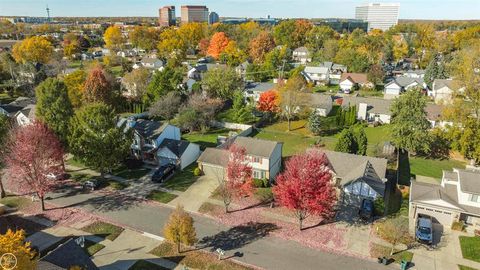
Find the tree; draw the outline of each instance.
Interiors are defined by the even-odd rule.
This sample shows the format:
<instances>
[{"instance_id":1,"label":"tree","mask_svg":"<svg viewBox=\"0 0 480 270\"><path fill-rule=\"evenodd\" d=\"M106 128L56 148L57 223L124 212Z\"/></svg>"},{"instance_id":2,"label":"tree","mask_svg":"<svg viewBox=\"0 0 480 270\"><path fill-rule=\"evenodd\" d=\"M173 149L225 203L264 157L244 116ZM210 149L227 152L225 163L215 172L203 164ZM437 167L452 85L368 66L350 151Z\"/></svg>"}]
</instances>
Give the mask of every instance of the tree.
<instances>
[{"instance_id":1,"label":"tree","mask_svg":"<svg viewBox=\"0 0 480 270\"><path fill-rule=\"evenodd\" d=\"M335 146L335 151L340 152L355 154L358 150L358 146L355 139L352 129L348 128L346 128L342 130Z\"/></svg>"},{"instance_id":2,"label":"tree","mask_svg":"<svg viewBox=\"0 0 480 270\"><path fill-rule=\"evenodd\" d=\"M45 210L44 199L46 193L51 191L56 183L49 175L56 175L64 173L63 168L63 157L64 153L63 148L59 140L52 130L46 125L39 121L35 121L30 125L17 128L11 133L7 146L8 152L5 158L10 182L18 191L26 193L33 192L40 198L41 202L42 211Z\"/></svg>"},{"instance_id":3,"label":"tree","mask_svg":"<svg viewBox=\"0 0 480 270\"><path fill-rule=\"evenodd\" d=\"M8 139L8 135L10 131L11 127L10 119L5 115L1 114L0 117L0 199L5 197L6 196L6 192L5 192L2 180L2 171L4 165L3 163L5 153L6 155L5 146L6 142L7 143Z\"/></svg>"},{"instance_id":4,"label":"tree","mask_svg":"<svg viewBox=\"0 0 480 270\"><path fill-rule=\"evenodd\" d=\"M276 201L281 205L293 211L299 222L299 228L302 230L303 221L311 215L318 215L325 219L331 218L334 214L334 207L336 200L336 194L327 160L324 154L317 150L311 150L303 154L292 156L286 163L284 172L278 175L276 180L277 184L273 187L273 191Z\"/></svg>"},{"instance_id":5,"label":"tree","mask_svg":"<svg viewBox=\"0 0 480 270\"><path fill-rule=\"evenodd\" d=\"M229 39L224 32L216 32L212 37L208 48L207 55L211 56L216 59L218 59L220 55L224 52L230 41Z\"/></svg>"},{"instance_id":6,"label":"tree","mask_svg":"<svg viewBox=\"0 0 480 270\"><path fill-rule=\"evenodd\" d=\"M94 67L89 73L84 84L84 89L83 93L84 101L89 103L100 102L110 103L112 96L112 86L110 82L107 78L104 70L100 67Z\"/></svg>"},{"instance_id":7,"label":"tree","mask_svg":"<svg viewBox=\"0 0 480 270\"><path fill-rule=\"evenodd\" d=\"M189 131L193 131L197 130L206 131L209 127L212 120L214 120L216 114L220 109L223 105L223 103L220 99L216 99L207 97L200 93L195 93L190 96L186 105L184 105L176 119L177 124L184 129Z\"/></svg>"},{"instance_id":8,"label":"tree","mask_svg":"<svg viewBox=\"0 0 480 270\"><path fill-rule=\"evenodd\" d=\"M198 46L200 51L199 53L202 55L206 56L208 53L208 49L210 45L210 40L208 38L205 38L201 39Z\"/></svg>"},{"instance_id":9,"label":"tree","mask_svg":"<svg viewBox=\"0 0 480 270\"><path fill-rule=\"evenodd\" d=\"M162 98L156 101L149 109L149 115L155 117L161 117L162 119L169 120L173 119L178 112L182 102L181 98L177 93L173 92L169 92Z\"/></svg>"},{"instance_id":10,"label":"tree","mask_svg":"<svg viewBox=\"0 0 480 270\"><path fill-rule=\"evenodd\" d=\"M64 78L64 82L67 88L68 93L68 97L73 107L77 108L81 106L83 98L84 84L86 80L87 75L85 71L83 69L79 69L67 75Z\"/></svg>"},{"instance_id":11,"label":"tree","mask_svg":"<svg viewBox=\"0 0 480 270\"><path fill-rule=\"evenodd\" d=\"M129 39L133 46L149 51L154 50L159 39L160 32L154 28L152 27L140 26L136 26L129 34Z\"/></svg>"},{"instance_id":12,"label":"tree","mask_svg":"<svg viewBox=\"0 0 480 270\"><path fill-rule=\"evenodd\" d=\"M106 47L114 52L118 51L122 49L125 42L125 38L124 38L121 30L120 27L116 26L110 26L105 30L104 37L105 45Z\"/></svg>"},{"instance_id":13,"label":"tree","mask_svg":"<svg viewBox=\"0 0 480 270\"><path fill-rule=\"evenodd\" d=\"M206 28L205 24L193 22L194 23L185 23L181 25L178 29L178 35L182 40L185 45L186 49L194 50L202 38L203 39L205 36Z\"/></svg>"},{"instance_id":14,"label":"tree","mask_svg":"<svg viewBox=\"0 0 480 270\"><path fill-rule=\"evenodd\" d=\"M76 111L70 123L70 127L71 133L68 141L73 155L87 166L100 171L102 178L105 172L111 169L122 161L129 153L131 141L130 132L124 132L124 127L117 126L116 116L113 110L110 106L100 103L91 103Z\"/></svg>"},{"instance_id":15,"label":"tree","mask_svg":"<svg viewBox=\"0 0 480 270\"><path fill-rule=\"evenodd\" d=\"M353 131L357 148L356 154L365 156L367 153L368 140L366 135L364 127L362 125L358 125L354 127L353 126Z\"/></svg>"},{"instance_id":16,"label":"tree","mask_svg":"<svg viewBox=\"0 0 480 270\"><path fill-rule=\"evenodd\" d=\"M152 79L148 85L146 90L146 94L144 97L144 102L148 104L152 103L158 100L165 95L170 92L174 92L179 90L183 79L183 74L180 69L169 67L171 66L166 66L161 72L157 72L153 75Z\"/></svg>"},{"instance_id":17,"label":"tree","mask_svg":"<svg viewBox=\"0 0 480 270\"><path fill-rule=\"evenodd\" d=\"M327 26L314 26L307 34L307 39L306 37L307 46L313 51L318 51L324 48L324 43L328 40L335 38L336 34L334 30L331 27Z\"/></svg>"},{"instance_id":18,"label":"tree","mask_svg":"<svg viewBox=\"0 0 480 270\"><path fill-rule=\"evenodd\" d=\"M432 85L434 80L437 79L444 79L448 78L448 74L444 63L438 56L432 59L427 67L425 71L425 82L431 90L433 85Z\"/></svg>"},{"instance_id":19,"label":"tree","mask_svg":"<svg viewBox=\"0 0 480 270\"><path fill-rule=\"evenodd\" d=\"M177 253L181 253L181 244L188 246L191 246L197 241L193 218L186 212L184 210L183 206L177 205L176 209L171 213L167 222L164 227L164 234L166 239L172 242L177 245Z\"/></svg>"},{"instance_id":20,"label":"tree","mask_svg":"<svg viewBox=\"0 0 480 270\"><path fill-rule=\"evenodd\" d=\"M175 58L182 59L186 52L187 46L182 38L178 37L178 31L173 28L169 28L165 30L160 34L160 40L157 46L158 51L160 56L166 58Z\"/></svg>"},{"instance_id":21,"label":"tree","mask_svg":"<svg viewBox=\"0 0 480 270\"><path fill-rule=\"evenodd\" d=\"M15 231L8 229L4 235L0 234L0 254L5 254L10 253L14 255L16 259L16 265L10 265L6 262L2 261L2 268L7 269L36 269L35 251L31 247L30 242L25 242L26 235L24 230L19 230Z\"/></svg>"},{"instance_id":22,"label":"tree","mask_svg":"<svg viewBox=\"0 0 480 270\"><path fill-rule=\"evenodd\" d=\"M150 81L150 71L145 68L140 68L132 70L123 77L123 83L129 91L129 97L136 101L141 101L145 95Z\"/></svg>"},{"instance_id":23,"label":"tree","mask_svg":"<svg viewBox=\"0 0 480 270\"><path fill-rule=\"evenodd\" d=\"M263 31L258 34L258 36L251 40L249 46L249 53L254 62L261 63L265 60L265 55L275 47L275 42L273 37L270 33L266 31Z\"/></svg>"},{"instance_id":24,"label":"tree","mask_svg":"<svg viewBox=\"0 0 480 270\"><path fill-rule=\"evenodd\" d=\"M275 41L276 45L284 45L290 48L297 48L305 45L306 43L307 33L313 28L313 24L306 20L284 20L274 27L273 34Z\"/></svg>"},{"instance_id":25,"label":"tree","mask_svg":"<svg viewBox=\"0 0 480 270\"><path fill-rule=\"evenodd\" d=\"M370 67L368 71L367 76L368 81L369 81L375 84L375 85L379 85L383 83L385 75L385 73L381 65L375 64Z\"/></svg>"},{"instance_id":26,"label":"tree","mask_svg":"<svg viewBox=\"0 0 480 270\"><path fill-rule=\"evenodd\" d=\"M425 110L426 106L426 98L419 89L414 89L402 95L393 102L391 107L392 117L392 135L394 144L399 148L407 150L412 153L423 152L425 153L429 151L430 141L429 131L431 125L427 118L427 114Z\"/></svg>"},{"instance_id":27,"label":"tree","mask_svg":"<svg viewBox=\"0 0 480 270\"><path fill-rule=\"evenodd\" d=\"M37 36L33 36L23 40L23 41L14 45L12 52L14 58L16 62L26 64L24 63L30 62L35 64L40 63L44 64L48 62L51 58L53 53L53 47L50 41L48 41L45 37Z\"/></svg>"},{"instance_id":28,"label":"tree","mask_svg":"<svg viewBox=\"0 0 480 270\"><path fill-rule=\"evenodd\" d=\"M281 111L283 116L287 119L288 123L288 131L292 130L291 129L291 121L297 114L299 112L299 108L304 104L304 97L303 92L306 86L305 82L303 78L299 76L294 77L289 79L285 85L286 86L281 87L279 93L279 102Z\"/></svg>"},{"instance_id":29,"label":"tree","mask_svg":"<svg viewBox=\"0 0 480 270\"><path fill-rule=\"evenodd\" d=\"M66 85L57 79L49 78L36 87L36 93L37 103L35 111L37 118L46 124L47 124L50 129L53 130L63 144L66 144L66 141L69 130L69 121L73 114L73 109L69 99Z\"/></svg>"},{"instance_id":30,"label":"tree","mask_svg":"<svg viewBox=\"0 0 480 270\"><path fill-rule=\"evenodd\" d=\"M235 91L243 89L243 82L240 76L236 72L233 68L215 68L206 72L204 77L202 81L202 85L207 92L210 96L215 97L221 98L227 100L233 98Z\"/></svg>"},{"instance_id":31,"label":"tree","mask_svg":"<svg viewBox=\"0 0 480 270\"><path fill-rule=\"evenodd\" d=\"M395 246L400 243L408 245L412 242L412 238L410 235L409 230L408 219L400 216L399 216L389 218L382 222L378 223L377 228L377 234L384 240L391 244L390 256L392 256L394 253Z\"/></svg>"},{"instance_id":32,"label":"tree","mask_svg":"<svg viewBox=\"0 0 480 270\"><path fill-rule=\"evenodd\" d=\"M325 125L324 121L325 119L325 117L321 116L317 113L316 112L312 112L309 117L308 120L308 128L313 134L318 135L321 133Z\"/></svg>"},{"instance_id":33,"label":"tree","mask_svg":"<svg viewBox=\"0 0 480 270\"><path fill-rule=\"evenodd\" d=\"M232 120L236 123L245 123L252 119L253 113L253 106L245 102L245 98L243 92L241 91L236 91L233 98L233 102L232 107L230 111L232 112L231 117L232 115Z\"/></svg>"},{"instance_id":34,"label":"tree","mask_svg":"<svg viewBox=\"0 0 480 270\"><path fill-rule=\"evenodd\" d=\"M395 61L397 62L403 59L408 56L409 52L409 48L407 42L403 41L397 41L399 42L395 42L393 46L393 56Z\"/></svg>"},{"instance_id":35,"label":"tree","mask_svg":"<svg viewBox=\"0 0 480 270\"><path fill-rule=\"evenodd\" d=\"M279 104L279 96L278 92L274 89L264 92L260 95L259 100L257 104L257 109L260 111L270 113L276 113L280 111Z\"/></svg>"},{"instance_id":36,"label":"tree","mask_svg":"<svg viewBox=\"0 0 480 270\"><path fill-rule=\"evenodd\" d=\"M233 143L228 150L228 159L226 171L226 175L218 178L220 195L222 196L225 208L225 213L229 213L229 206L234 197L240 197L250 195L253 193L253 180L252 175L253 173L252 168L249 164L246 154L246 149Z\"/></svg>"}]
</instances>

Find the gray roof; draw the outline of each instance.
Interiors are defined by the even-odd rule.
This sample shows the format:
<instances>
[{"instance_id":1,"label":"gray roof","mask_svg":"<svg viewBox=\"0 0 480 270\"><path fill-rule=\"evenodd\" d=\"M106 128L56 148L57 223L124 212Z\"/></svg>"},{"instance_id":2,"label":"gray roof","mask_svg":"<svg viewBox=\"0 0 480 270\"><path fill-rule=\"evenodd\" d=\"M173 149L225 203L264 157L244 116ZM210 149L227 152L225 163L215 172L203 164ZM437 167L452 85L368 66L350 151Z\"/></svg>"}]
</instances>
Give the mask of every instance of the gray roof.
<instances>
[{"instance_id":1,"label":"gray roof","mask_svg":"<svg viewBox=\"0 0 480 270\"><path fill-rule=\"evenodd\" d=\"M329 162L332 169L337 177L341 179L340 185L344 186L356 180L362 180L375 190L378 194L384 195L385 185L384 179L386 175L387 163L387 159L371 157L325 150L322 150L325 154Z\"/></svg>"},{"instance_id":2,"label":"gray roof","mask_svg":"<svg viewBox=\"0 0 480 270\"><path fill-rule=\"evenodd\" d=\"M323 67L307 66L306 68L305 66L304 72L308 73L319 74L327 74L329 72L329 68L327 67Z\"/></svg>"},{"instance_id":3,"label":"gray roof","mask_svg":"<svg viewBox=\"0 0 480 270\"><path fill-rule=\"evenodd\" d=\"M165 147L167 148L179 158L180 158L188 147L190 143L190 142L182 140L164 139L160 145L159 147L160 149Z\"/></svg>"},{"instance_id":4,"label":"gray roof","mask_svg":"<svg viewBox=\"0 0 480 270\"><path fill-rule=\"evenodd\" d=\"M76 243L74 239L71 239L66 242L55 249L39 260L45 261L55 265L63 268L68 269L73 266L80 266L87 270L96 270L98 269L95 265L91 260L88 254L78 245Z\"/></svg>"},{"instance_id":5,"label":"gray roof","mask_svg":"<svg viewBox=\"0 0 480 270\"><path fill-rule=\"evenodd\" d=\"M149 139L154 139L158 137L165 129L169 124L165 122L166 123L162 123L158 121L153 121L142 119L137 119L134 125L134 129L143 137Z\"/></svg>"},{"instance_id":6,"label":"gray roof","mask_svg":"<svg viewBox=\"0 0 480 270\"><path fill-rule=\"evenodd\" d=\"M387 86L392 84L395 83L401 87L405 87L415 82L419 85L422 86L424 83L424 79L422 78L414 78L403 76L399 76L401 77L397 77L392 81L385 86Z\"/></svg>"},{"instance_id":7,"label":"gray roof","mask_svg":"<svg viewBox=\"0 0 480 270\"><path fill-rule=\"evenodd\" d=\"M324 62L319 66L330 68L328 69L332 69L333 65L333 62L330 62L326 61Z\"/></svg>"},{"instance_id":8,"label":"gray roof","mask_svg":"<svg viewBox=\"0 0 480 270\"><path fill-rule=\"evenodd\" d=\"M294 52L304 52L308 53L309 52L308 48L304 47L300 47L296 49L295 48Z\"/></svg>"},{"instance_id":9,"label":"gray roof","mask_svg":"<svg viewBox=\"0 0 480 270\"><path fill-rule=\"evenodd\" d=\"M246 149L246 154L261 157L270 158L273 152L277 145L282 144L279 142L269 140L265 140L254 138L248 137L239 136L232 138L234 139L228 143L235 144Z\"/></svg>"},{"instance_id":10,"label":"gray roof","mask_svg":"<svg viewBox=\"0 0 480 270\"><path fill-rule=\"evenodd\" d=\"M14 105L6 104L4 105L0 105L0 108L7 112L10 115L14 114L21 110L22 110L23 107Z\"/></svg>"},{"instance_id":11,"label":"gray roof","mask_svg":"<svg viewBox=\"0 0 480 270\"><path fill-rule=\"evenodd\" d=\"M310 107L321 108L329 107L331 106L333 101L331 95L327 95L318 93L307 93L305 94L306 98L305 99L308 104Z\"/></svg>"},{"instance_id":12,"label":"gray roof","mask_svg":"<svg viewBox=\"0 0 480 270\"><path fill-rule=\"evenodd\" d=\"M245 90L251 92L249 91L256 92L265 92L271 90L275 88L275 84L274 83L264 82L255 82L253 83L249 83L245 85Z\"/></svg>"},{"instance_id":13,"label":"gray roof","mask_svg":"<svg viewBox=\"0 0 480 270\"><path fill-rule=\"evenodd\" d=\"M27 106L35 103L35 100L33 98L23 97L18 97L13 101L8 104L11 105L18 106L22 107L26 107Z\"/></svg>"},{"instance_id":14,"label":"gray roof","mask_svg":"<svg viewBox=\"0 0 480 270\"><path fill-rule=\"evenodd\" d=\"M449 181L453 181L457 182L458 180L458 173L454 171L451 171L443 170L443 179L445 179Z\"/></svg>"},{"instance_id":15,"label":"gray roof","mask_svg":"<svg viewBox=\"0 0 480 270\"><path fill-rule=\"evenodd\" d=\"M220 148L206 148L205 150L200 156L197 161L201 163L204 163L216 165L223 167L226 167L228 162L228 152L226 149Z\"/></svg>"},{"instance_id":16,"label":"gray roof","mask_svg":"<svg viewBox=\"0 0 480 270\"><path fill-rule=\"evenodd\" d=\"M351 106L357 106L357 108L360 103L364 103L367 104L367 111L370 113L389 115L391 114L390 109L391 103L392 105L392 100L389 100L377 98L360 97L352 96L347 96L343 98L342 106L343 108Z\"/></svg>"},{"instance_id":17,"label":"gray roof","mask_svg":"<svg viewBox=\"0 0 480 270\"><path fill-rule=\"evenodd\" d=\"M460 187L463 192L467 193L480 194L480 172L471 170L465 170L457 169L459 177L460 183Z\"/></svg>"},{"instance_id":18,"label":"gray roof","mask_svg":"<svg viewBox=\"0 0 480 270\"><path fill-rule=\"evenodd\" d=\"M449 89L456 90L460 89L462 86L461 87L461 82L457 80L443 79L435 79L433 83L433 90L437 90L444 87L448 87Z\"/></svg>"},{"instance_id":19,"label":"gray roof","mask_svg":"<svg viewBox=\"0 0 480 270\"><path fill-rule=\"evenodd\" d=\"M418 70L409 70L406 72L404 73L411 73L415 74L422 75L426 73L426 71L422 69Z\"/></svg>"},{"instance_id":20,"label":"gray roof","mask_svg":"<svg viewBox=\"0 0 480 270\"><path fill-rule=\"evenodd\" d=\"M447 184L444 189L440 184L433 184L420 182L416 181L412 181L410 191L410 198L412 202L424 201L435 200L442 200L451 204L456 207L461 208L458 204L457 194L456 192L456 186ZM455 192L453 192L452 187L455 189Z\"/></svg>"}]
</instances>

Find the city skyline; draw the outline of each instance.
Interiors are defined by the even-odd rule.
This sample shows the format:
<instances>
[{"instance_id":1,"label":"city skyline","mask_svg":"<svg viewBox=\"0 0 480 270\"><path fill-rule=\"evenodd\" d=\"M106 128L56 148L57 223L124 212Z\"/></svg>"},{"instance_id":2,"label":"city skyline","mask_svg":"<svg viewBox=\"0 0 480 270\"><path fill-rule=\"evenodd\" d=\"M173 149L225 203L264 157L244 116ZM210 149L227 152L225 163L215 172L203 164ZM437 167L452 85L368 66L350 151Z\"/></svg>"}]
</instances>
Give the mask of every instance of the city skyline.
<instances>
[{"instance_id":1,"label":"city skyline","mask_svg":"<svg viewBox=\"0 0 480 270\"><path fill-rule=\"evenodd\" d=\"M176 17L180 16L180 5L206 5L210 11L215 11L222 17L265 17L269 15L278 18L355 18L355 6L370 2L393 3L400 3L400 19L433 19L440 20L445 19L454 20L461 19L465 20L472 19L480 19L480 1L474 0L447 0L443 1L429 0L418 1L412 0L380 1L334 0L318 0L314 1L302 0L194 0L187 1L119 0L104 0L101 5L95 0L74 1L68 0L0 0L0 16L46 16L45 6L49 5L51 17L103 17L130 16L153 17L158 16L158 9L163 6L170 5L178 6Z\"/></svg>"}]
</instances>

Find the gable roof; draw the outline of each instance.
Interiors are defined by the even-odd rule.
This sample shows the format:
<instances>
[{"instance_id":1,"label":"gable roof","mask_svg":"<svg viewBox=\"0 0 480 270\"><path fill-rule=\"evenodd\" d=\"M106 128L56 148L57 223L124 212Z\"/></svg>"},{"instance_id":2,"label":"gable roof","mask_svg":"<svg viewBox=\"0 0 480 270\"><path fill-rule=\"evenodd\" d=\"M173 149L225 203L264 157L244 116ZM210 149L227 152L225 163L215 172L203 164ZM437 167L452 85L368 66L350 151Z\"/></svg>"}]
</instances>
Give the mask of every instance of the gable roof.
<instances>
[{"instance_id":1,"label":"gable roof","mask_svg":"<svg viewBox=\"0 0 480 270\"><path fill-rule=\"evenodd\" d=\"M406 87L414 83L416 83L421 86L423 86L424 82L424 79L422 78L415 78L404 76L399 76L401 77L397 77L393 80L384 86L386 87L390 86L388 85L396 84L401 87Z\"/></svg>"},{"instance_id":2,"label":"gable roof","mask_svg":"<svg viewBox=\"0 0 480 270\"><path fill-rule=\"evenodd\" d=\"M452 90L458 90L462 88L461 83L461 82L457 80L445 79L435 79L433 83L433 89L434 91L440 89L444 87L446 87Z\"/></svg>"},{"instance_id":3,"label":"gable roof","mask_svg":"<svg viewBox=\"0 0 480 270\"><path fill-rule=\"evenodd\" d=\"M228 162L228 152L226 149L220 148L206 148L202 153L198 159L197 161L200 163L204 163L211 164L223 167L226 167Z\"/></svg>"},{"instance_id":4,"label":"gable roof","mask_svg":"<svg viewBox=\"0 0 480 270\"><path fill-rule=\"evenodd\" d=\"M344 81L345 80L349 80L354 83L363 84L369 83L366 73L343 73L341 76L340 82Z\"/></svg>"},{"instance_id":5,"label":"gable roof","mask_svg":"<svg viewBox=\"0 0 480 270\"><path fill-rule=\"evenodd\" d=\"M471 170L467 170L455 169L458 173L460 183L460 187L462 192L477 194L480 194L480 172L475 171Z\"/></svg>"},{"instance_id":6,"label":"gable roof","mask_svg":"<svg viewBox=\"0 0 480 270\"><path fill-rule=\"evenodd\" d=\"M255 82L251 83L247 83L245 86L245 90L251 92L249 91L256 92L265 92L271 90L275 88L276 84L267 82Z\"/></svg>"},{"instance_id":7,"label":"gable roof","mask_svg":"<svg viewBox=\"0 0 480 270\"><path fill-rule=\"evenodd\" d=\"M264 140L255 138L239 136L236 136L230 141L223 146L225 147L229 145L235 144L241 147L245 148L247 154L260 157L270 158L277 145L282 144L279 142L268 140Z\"/></svg>"},{"instance_id":8,"label":"gable roof","mask_svg":"<svg viewBox=\"0 0 480 270\"><path fill-rule=\"evenodd\" d=\"M304 47L300 47L298 48L293 51L298 53L299 52L304 52L308 53L309 52L308 48Z\"/></svg>"},{"instance_id":9,"label":"gable roof","mask_svg":"<svg viewBox=\"0 0 480 270\"><path fill-rule=\"evenodd\" d=\"M2 105L0 105L0 108L4 110L7 114L13 114L21 110L24 107L14 105L6 104Z\"/></svg>"},{"instance_id":10,"label":"gable roof","mask_svg":"<svg viewBox=\"0 0 480 270\"><path fill-rule=\"evenodd\" d=\"M52 251L39 260L45 261L57 266L67 269L75 265L83 267L88 270L96 270L98 269L84 250L78 245L76 243L74 239L69 239L69 240Z\"/></svg>"},{"instance_id":11,"label":"gable roof","mask_svg":"<svg viewBox=\"0 0 480 270\"><path fill-rule=\"evenodd\" d=\"M387 164L387 160L382 158L377 158L346 153L325 150L321 150L327 158L331 168L337 177L341 179L340 184L344 186L354 181L361 179L371 187L378 193L384 195L385 185L384 179L386 175Z\"/></svg>"},{"instance_id":12,"label":"gable roof","mask_svg":"<svg viewBox=\"0 0 480 270\"><path fill-rule=\"evenodd\" d=\"M456 192L449 192L440 185L436 184L425 183L416 181L412 181L410 191L410 200L413 202L422 202L426 203L431 202L431 204L435 205L435 201L444 201L451 206L442 206L449 208L457 208L462 209L458 203ZM452 186L456 189L454 185L444 185L449 187L451 189ZM453 190L449 190L449 191L453 191Z\"/></svg>"},{"instance_id":13,"label":"gable roof","mask_svg":"<svg viewBox=\"0 0 480 270\"><path fill-rule=\"evenodd\" d=\"M346 96L345 98L344 96L342 103L342 107L345 108L351 106L357 106L357 108L360 103L364 103L367 104L367 111L370 113L389 115L391 114L390 109L391 103L392 105L392 100L389 100L377 98L362 97L352 96Z\"/></svg>"},{"instance_id":14,"label":"gable roof","mask_svg":"<svg viewBox=\"0 0 480 270\"><path fill-rule=\"evenodd\" d=\"M166 147L167 148L174 154L179 158L180 158L188 147L190 143L190 142L182 140L164 139L161 144L160 143L159 149Z\"/></svg>"},{"instance_id":15,"label":"gable roof","mask_svg":"<svg viewBox=\"0 0 480 270\"><path fill-rule=\"evenodd\" d=\"M310 107L321 108L329 107L331 106L333 101L331 95L327 95L318 93L305 93L305 99L307 103Z\"/></svg>"},{"instance_id":16,"label":"gable roof","mask_svg":"<svg viewBox=\"0 0 480 270\"><path fill-rule=\"evenodd\" d=\"M320 74L328 74L329 70L329 68L327 67L320 67L310 66L306 66L304 70L305 73Z\"/></svg>"},{"instance_id":17,"label":"gable roof","mask_svg":"<svg viewBox=\"0 0 480 270\"><path fill-rule=\"evenodd\" d=\"M23 97L18 97L13 101L8 104L11 105L22 107L26 107L27 106L35 103L35 100L33 98Z\"/></svg>"},{"instance_id":18,"label":"gable roof","mask_svg":"<svg viewBox=\"0 0 480 270\"><path fill-rule=\"evenodd\" d=\"M133 127L138 133L141 136L148 139L154 139L158 137L169 125L167 122L163 123L158 121L152 121L143 119L140 119L136 120Z\"/></svg>"}]
</instances>

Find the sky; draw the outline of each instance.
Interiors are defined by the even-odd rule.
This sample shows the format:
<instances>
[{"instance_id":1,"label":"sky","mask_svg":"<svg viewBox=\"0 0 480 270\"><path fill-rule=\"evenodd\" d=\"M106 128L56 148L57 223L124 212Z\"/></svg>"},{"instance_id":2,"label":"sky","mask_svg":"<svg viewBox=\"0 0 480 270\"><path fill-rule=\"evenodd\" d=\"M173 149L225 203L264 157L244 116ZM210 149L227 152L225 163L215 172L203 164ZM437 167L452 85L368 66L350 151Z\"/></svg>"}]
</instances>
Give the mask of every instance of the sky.
<instances>
[{"instance_id":1,"label":"sky","mask_svg":"<svg viewBox=\"0 0 480 270\"><path fill-rule=\"evenodd\" d=\"M189 4L206 5L211 11L215 11L222 17L266 17L270 15L276 18L355 18L355 6L367 2L360 0L179 0L54 0L0 0L0 16L46 16L45 9L48 3L51 16L67 17L76 16L80 17L99 16L107 17L120 16L146 16L151 17L158 16L158 8L165 5L175 5L177 9L177 16L180 16L180 6ZM480 0L398 0L394 1L386 0L380 2L391 2L400 3L400 19L480 19Z\"/></svg>"}]
</instances>

